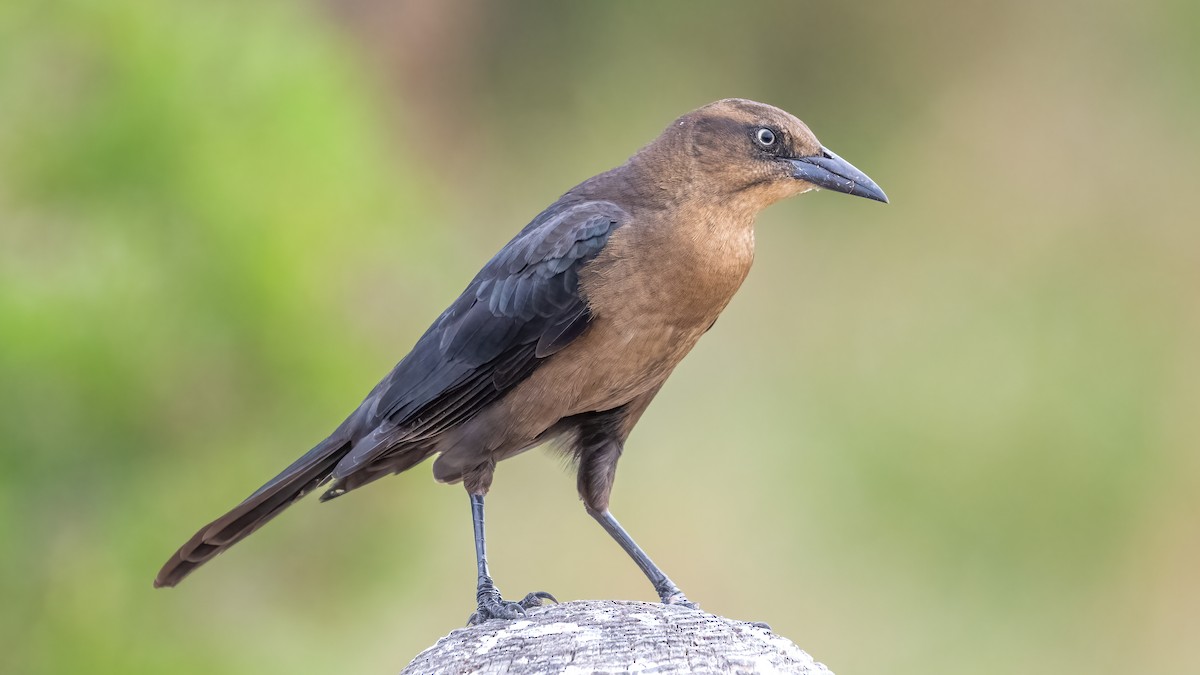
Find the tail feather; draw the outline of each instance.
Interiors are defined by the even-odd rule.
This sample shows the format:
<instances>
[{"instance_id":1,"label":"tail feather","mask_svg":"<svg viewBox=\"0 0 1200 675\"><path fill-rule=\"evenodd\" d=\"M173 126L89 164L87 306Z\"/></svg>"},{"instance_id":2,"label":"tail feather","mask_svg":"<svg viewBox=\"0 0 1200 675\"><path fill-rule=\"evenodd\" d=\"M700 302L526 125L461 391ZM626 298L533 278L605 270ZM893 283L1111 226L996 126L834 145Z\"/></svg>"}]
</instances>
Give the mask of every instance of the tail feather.
<instances>
[{"instance_id":1,"label":"tail feather","mask_svg":"<svg viewBox=\"0 0 1200 675\"><path fill-rule=\"evenodd\" d=\"M329 489L320 496L320 501L325 502L343 495L386 476L400 473L417 465L432 455L437 448L434 443L413 443L404 445L401 451L393 453L384 459L371 464L358 466L351 472L343 476L340 468L352 457L348 454L334 470L332 476L334 480ZM356 452L359 445L355 445Z\"/></svg>"},{"instance_id":2,"label":"tail feather","mask_svg":"<svg viewBox=\"0 0 1200 675\"><path fill-rule=\"evenodd\" d=\"M333 436L319 444L232 510L202 528L169 559L159 572L154 582L155 587L173 587L198 567L252 533L309 492L329 480L337 463L351 450L352 444L348 435L336 432Z\"/></svg>"}]
</instances>

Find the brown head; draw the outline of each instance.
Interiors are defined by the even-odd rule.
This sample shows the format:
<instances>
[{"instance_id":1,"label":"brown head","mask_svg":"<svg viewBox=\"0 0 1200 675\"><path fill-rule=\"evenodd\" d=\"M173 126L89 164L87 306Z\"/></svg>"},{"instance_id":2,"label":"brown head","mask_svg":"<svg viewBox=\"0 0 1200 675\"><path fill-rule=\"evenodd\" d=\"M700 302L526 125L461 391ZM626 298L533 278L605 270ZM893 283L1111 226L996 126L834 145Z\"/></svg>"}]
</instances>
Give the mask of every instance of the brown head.
<instances>
[{"instance_id":1,"label":"brown head","mask_svg":"<svg viewBox=\"0 0 1200 675\"><path fill-rule=\"evenodd\" d=\"M761 208L781 199L817 188L831 190L884 202L888 201L883 191L861 171L822 146L808 127L794 116L776 107L745 99L724 99L707 105L680 117L655 140L630 161L634 164L648 164L655 167L654 173L668 178L657 180L661 189L684 189L690 195L712 197L719 200L732 200Z\"/></svg>"}]
</instances>

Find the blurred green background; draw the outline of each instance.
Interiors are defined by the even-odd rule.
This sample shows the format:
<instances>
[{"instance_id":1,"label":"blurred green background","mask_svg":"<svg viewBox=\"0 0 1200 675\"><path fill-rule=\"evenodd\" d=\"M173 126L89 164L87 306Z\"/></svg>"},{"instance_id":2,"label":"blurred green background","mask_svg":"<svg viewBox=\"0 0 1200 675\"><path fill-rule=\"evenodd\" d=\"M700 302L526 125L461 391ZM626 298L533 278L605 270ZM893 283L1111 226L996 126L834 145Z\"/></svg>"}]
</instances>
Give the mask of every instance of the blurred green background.
<instances>
[{"instance_id":1,"label":"blurred green background","mask_svg":"<svg viewBox=\"0 0 1200 675\"><path fill-rule=\"evenodd\" d=\"M617 482L613 511L689 595L717 614L768 622L839 673L1200 673L1200 453L1200 234L1194 196L1200 176L1200 4L1188 0L1084 2L529 2L8 0L0 5L0 672L11 673L393 673L472 611L474 572L467 500L460 488L434 485L427 465L325 506L310 498L172 592L150 589L158 565L200 525L232 506L336 426L488 258L537 211L578 181L620 163L679 114L720 97L744 96L786 107L889 191L891 206L819 193L770 208L759 220L757 267L721 321L677 371L631 438ZM536 451L502 465L489 504L491 559L499 587L513 596L544 588L563 598L653 598L641 574L578 506L573 480L553 457Z\"/></svg>"}]
</instances>

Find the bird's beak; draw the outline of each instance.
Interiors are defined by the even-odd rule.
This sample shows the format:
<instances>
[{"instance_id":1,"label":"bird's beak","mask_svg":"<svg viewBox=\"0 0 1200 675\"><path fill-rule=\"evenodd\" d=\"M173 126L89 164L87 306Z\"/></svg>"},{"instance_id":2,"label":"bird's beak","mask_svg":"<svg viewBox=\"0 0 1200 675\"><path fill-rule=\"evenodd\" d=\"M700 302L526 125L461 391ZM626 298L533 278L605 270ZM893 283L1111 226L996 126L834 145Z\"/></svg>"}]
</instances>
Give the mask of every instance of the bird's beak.
<instances>
[{"instance_id":1,"label":"bird's beak","mask_svg":"<svg viewBox=\"0 0 1200 675\"><path fill-rule=\"evenodd\" d=\"M888 203L888 198L879 186L867 176L852 165L822 146L820 154L788 160L793 169L793 177L810 183L820 188L862 197Z\"/></svg>"}]
</instances>

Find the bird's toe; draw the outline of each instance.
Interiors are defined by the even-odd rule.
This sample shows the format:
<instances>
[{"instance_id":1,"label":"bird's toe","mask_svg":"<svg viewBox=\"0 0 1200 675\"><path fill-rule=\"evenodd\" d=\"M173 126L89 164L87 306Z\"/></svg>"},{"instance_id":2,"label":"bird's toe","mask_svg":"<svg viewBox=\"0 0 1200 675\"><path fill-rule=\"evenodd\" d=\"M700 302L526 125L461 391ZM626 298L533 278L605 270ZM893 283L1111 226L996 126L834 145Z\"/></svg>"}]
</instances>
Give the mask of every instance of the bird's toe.
<instances>
[{"instance_id":1,"label":"bird's toe","mask_svg":"<svg viewBox=\"0 0 1200 675\"><path fill-rule=\"evenodd\" d=\"M543 600L549 600L557 604L557 601L552 594L542 591L527 594L521 601L508 601L503 599L498 592L486 592L480 594L476 611L469 617L467 625L472 626L481 624L494 619L507 620L512 620L525 616L527 609L540 606Z\"/></svg>"},{"instance_id":2,"label":"bird's toe","mask_svg":"<svg viewBox=\"0 0 1200 675\"><path fill-rule=\"evenodd\" d=\"M481 624L494 619L507 620L515 619L525 614L525 610L518 602L502 601L489 601L481 602L474 613L469 617L467 625L471 626Z\"/></svg>"},{"instance_id":3,"label":"bird's toe","mask_svg":"<svg viewBox=\"0 0 1200 675\"><path fill-rule=\"evenodd\" d=\"M543 605L543 600L547 600L559 605L559 601L550 593L544 591L530 592L518 603L522 608L527 609Z\"/></svg>"},{"instance_id":4,"label":"bird's toe","mask_svg":"<svg viewBox=\"0 0 1200 675\"><path fill-rule=\"evenodd\" d=\"M691 601L681 592L677 590L665 595L661 599L662 603L668 605L685 607L690 609L699 610L700 606L696 603Z\"/></svg>"}]
</instances>

